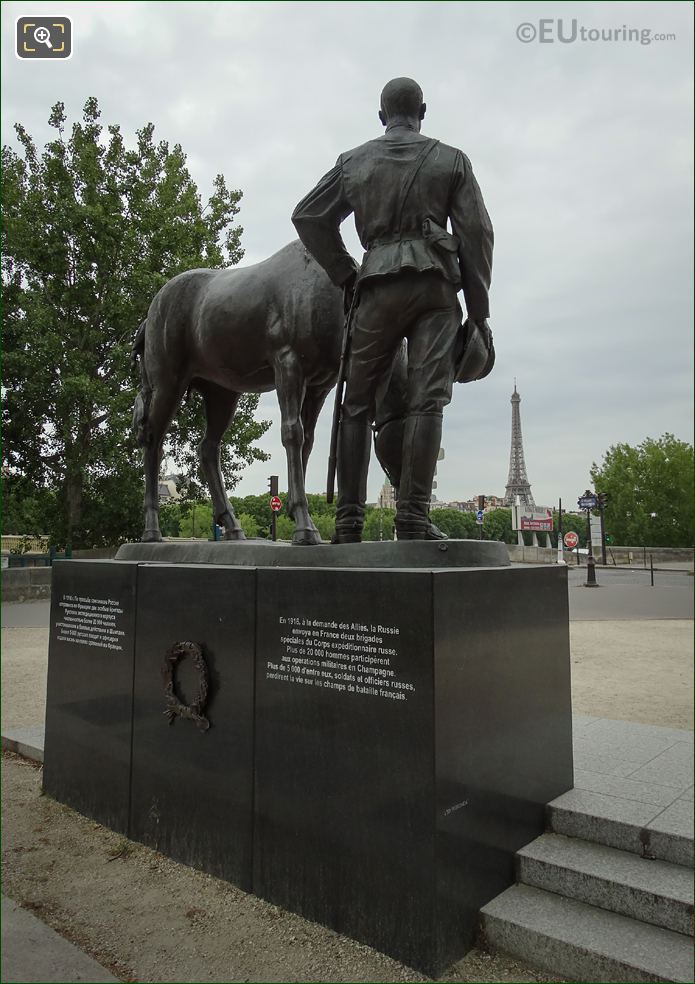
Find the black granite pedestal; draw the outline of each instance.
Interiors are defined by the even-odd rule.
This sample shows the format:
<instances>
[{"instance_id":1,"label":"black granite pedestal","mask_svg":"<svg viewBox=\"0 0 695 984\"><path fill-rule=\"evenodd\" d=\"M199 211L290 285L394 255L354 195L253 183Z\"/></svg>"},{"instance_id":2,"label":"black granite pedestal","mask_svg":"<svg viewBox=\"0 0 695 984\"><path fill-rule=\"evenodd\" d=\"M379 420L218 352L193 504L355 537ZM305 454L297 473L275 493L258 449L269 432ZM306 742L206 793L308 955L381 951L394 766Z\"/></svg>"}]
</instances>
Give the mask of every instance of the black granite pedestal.
<instances>
[{"instance_id":1,"label":"black granite pedestal","mask_svg":"<svg viewBox=\"0 0 695 984\"><path fill-rule=\"evenodd\" d=\"M65 804L121 833L128 833L136 595L138 567L135 563L103 561L59 561L53 565L43 784L45 791Z\"/></svg>"},{"instance_id":2,"label":"black granite pedestal","mask_svg":"<svg viewBox=\"0 0 695 984\"><path fill-rule=\"evenodd\" d=\"M256 571L231 567L141 566L139 575L134 695L130 836L173 858L251 890L252 803L253 789L253 706L256 615ZM197 644L207 667L208 693L200 723L183 717L168 718L163 673L166 652L180 642ZM184 659L176 669L175 688L182 703L189 705L200 685L199 675L190 659Z\"/></svg>"},{"instance_id":3,"label":"black granite pedestal","mask_svg":"<svg viewBox=\"0 0 695 984\"><path fill-rule=\"evenodd\" d=\"M513 852L542 832L544 804L573 785L566 574L558 568L442 571L328 571L258 571L259 612L256 675L256 711L254 892L273 902L369 944L434 976L473 945L478 909L513 881Z\"/></svg>"},{"instance_id":4,"label":"black granite pedestal","mask_svg":"<svg viewBox=\"0 0 695 984\"><path fill-rule=\"evenodd\" d=\"M44 786L54 797L178 860L215 874L292 911L329 926L435 976L473 943L479 908L513 882L513 853L542 832L544 805L573 785L566 568L506 566L506 556L477 554L459 543L449 553L472 566L443 567L428 543L426 552L408 551L410 569L295 566L304 549L291 550L291 567L251 565L245 553L239 565L180 562L153 563L134 552L129 562L64 561L54 568ZM172 669L171 652L184 653Z\"/></svg>"}]
</instances>

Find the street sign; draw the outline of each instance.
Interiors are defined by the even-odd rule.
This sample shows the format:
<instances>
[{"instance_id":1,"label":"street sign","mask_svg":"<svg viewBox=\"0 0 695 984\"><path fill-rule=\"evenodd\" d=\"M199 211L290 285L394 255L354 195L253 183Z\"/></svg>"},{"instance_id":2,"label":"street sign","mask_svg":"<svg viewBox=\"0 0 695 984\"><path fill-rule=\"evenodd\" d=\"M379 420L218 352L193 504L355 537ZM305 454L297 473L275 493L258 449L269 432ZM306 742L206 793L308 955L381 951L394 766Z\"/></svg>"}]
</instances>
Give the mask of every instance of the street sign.
<instances>
[{"instance_id":1,"label":"street sign","mask_svg":"<svg viewBox=\"0 0 695 984\"><path fill-rule=\"evenodd\" d=\"M483 525L484 517L484 511L481 509L476 512L476 523L479 525Z\"/></svg>"},{"instance_id":2,"label":"street sign","mask_svg":"<svg viewBox=\"0 0 695 984\"><path fill-rule=\"evenodd\" d=\"M580 509L587 510L592 510L598 508L598 498L594 495L590 494L582 496L578 499L578 505Z\"/></svg>"},{"instance_id":3,"label":"street sign","mask_svg":"<svg viewBox=\"0 0 695 984\"><path fill-rule=\"evenodd\" d=\"M279 512L282 508L282 501L279 496L273 496L270 500L270 507L273 512Z\"/></svg>"},{"instance_id":4,"label":"street sign","mask_svg":"<svg viewBox=\"0 0 695 984\"><path fill-rule=\"evenodd\" d=\"M566 547L571 550L577 547L579 540L577 533L573 531L569 531L564 535L563 539Z\"/></svg>"}]
</instances>

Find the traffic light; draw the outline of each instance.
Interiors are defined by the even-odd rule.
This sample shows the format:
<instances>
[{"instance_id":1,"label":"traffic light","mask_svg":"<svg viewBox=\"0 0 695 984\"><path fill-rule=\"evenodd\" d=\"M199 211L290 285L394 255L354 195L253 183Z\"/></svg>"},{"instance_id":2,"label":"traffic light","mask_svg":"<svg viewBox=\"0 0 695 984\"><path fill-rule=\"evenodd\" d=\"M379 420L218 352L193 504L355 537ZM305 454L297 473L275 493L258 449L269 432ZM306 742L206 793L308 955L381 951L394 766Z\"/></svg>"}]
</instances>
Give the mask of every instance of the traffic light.
<instances>
[{"instance_id":1,"label":"traffic light","mask_svg":"<svg viewBox=\"0 0 695 984\"><path fill-rule=\"evenodd\" d=\"M480 510L484 510L485 508L485 495L479 495L478 498L478 509Z\"/></svg>"},{"instance_id":2,"label":"traffic light","mask_svg":"<svg viewBox=\"0 0 695 984\"><path fill-rule=\"evenodd\" d=\"M608 493L604 492L598 492L597 496L599 503L599 508L604 508L606 505L610 497Z\"/></svg>"},{"instance_id":3,"label":"traffic light","mask_svg":"<svg viewBox=\"0 0 695 984\"><path fill-rule=\"evenodd\" d=\"M273 475L269 477L269 490L271 496L277 496L279 493L279 479L277 475Z\"/></svg>"}]
</instances>

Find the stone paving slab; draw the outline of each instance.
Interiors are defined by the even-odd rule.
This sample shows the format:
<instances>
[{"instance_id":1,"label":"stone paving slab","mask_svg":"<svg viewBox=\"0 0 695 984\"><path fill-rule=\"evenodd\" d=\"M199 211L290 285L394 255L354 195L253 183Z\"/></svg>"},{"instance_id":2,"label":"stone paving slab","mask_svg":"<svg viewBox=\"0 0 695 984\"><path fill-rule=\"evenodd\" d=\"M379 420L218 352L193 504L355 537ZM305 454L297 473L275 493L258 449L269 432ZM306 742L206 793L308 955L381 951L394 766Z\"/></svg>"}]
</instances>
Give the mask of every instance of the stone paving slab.
<instances>
[{"instance_id":1,"label":"stone paving slab","mask_svg":"<svg viewBox=\"0 0 695 984\"><path fill-rule=\"evenodd\" d=\"M646 860L634 854L574 838L546 833L517 852L518 881L526 884L658 926L692 936L693 904L693 879L689 868L656 860Z\"/></svg>"},{"instance_id":2,"label":"stone paving slab","mask_svg":"<svg viewBox=\"0 0 695 984\"><path fill-rule=\"evenodd\" d=\"M573 727L575 731L575 736L597 738L601 737L609 740L648 737L654 739L664 739L670 744L678 742L693 743L693 732L674 728L651 725L646 725L631 721L621 721L584 715L573 715Z\"/></svg>"},{"instance_id":3,"label":"stone paving slab","mask_svg":"<svg viewBox=\"0 0 695 984\"><path fill-rule=\"evenodd\" d=\"M575 737L575 787L548 805L550 826L555 832L604 844L620 849L678 864L691 864L693 842L693 732L576 715L573 722Z\"/></svg>"},{"instance_id":4,"label":"stone paving slab","mask_svg":"<svg viewBox=\"0 0 695 984\"><path fill-rule=\"evenodd\" d=\"M3 896L2 901L2 958L1 979L4 984L17 984L23 982L59 982L70 984L74 982L88 982L94 984L119 981L93 959L41 921L30 912Z\"/></svg>"},{"instance_id":5,"label":"stone paving slab","mask_svg":"<svg viewBox=\"0 0 695 984\"><path fill-rule=\"evenodd\" d=\"M582 770L575 768L574 782L575 788L655 805L665 807L669 805L685 794L669 786L626 778L622 778L603 773Z\"/></svg>"},{"instance_id":6,"label":"stone paving slab","mask_svg":"<svg viewBox=\"0 0 695 984\"><path fill-rule=\"evenodd\" d=\"M662 831L685 837L693 837L693 801L677 800L654 818L648 825L649 829Z\"/></svg>"},{"instance_id":7,"label":"stone paving slab","mask_svg":"<svg viewBox=\"0 0 695 984\"><path fill-rule=\"evenodd\" d=\"M630 775L633 779L673 786L683 791L692 780L694 760L693 755L693 747L683 742L678 742L653 758Z\"/></svg>"},{"instance_id":8,"label":"stone paving slab","mask_svg":"<svg viewBox=\"0 0 695 984\"><path fill-rule=\"evenodd\" d=\"M43 724L38 724L32 727L3 729L2 740L2 750L12 751L30 760L42 763L44 759L44 742L45 728Z\"/></svg>"},{"instance_id":9,"label":"stone paving slab","mask_svg":"<svg viewBox=\"0 0 695 984\"><path fill-rule=\"evenodd\" d=\"M693 787L693 732L689 731L576 715L573 719L575 758L575 770L599 773L609 772L607 766L615 770L612 774L618 777L655 786L657 789L667 787L677 790L674 799L682 796Z\"/></svg>"},{"instance_id":10,"label":"stone paving slab","mask_svg":"<svg viewBox=\"0 0 695 984\"><path fill-rule=\"evenodd\" d=\"M693 952L691 939L680 934L526 885L517 884L506 890L481 910L485 935L493 946L551 973L559 973L573 981L618 981L631 982L662 981L691 983L693 979Z\"/></svg>"}]
</instances>

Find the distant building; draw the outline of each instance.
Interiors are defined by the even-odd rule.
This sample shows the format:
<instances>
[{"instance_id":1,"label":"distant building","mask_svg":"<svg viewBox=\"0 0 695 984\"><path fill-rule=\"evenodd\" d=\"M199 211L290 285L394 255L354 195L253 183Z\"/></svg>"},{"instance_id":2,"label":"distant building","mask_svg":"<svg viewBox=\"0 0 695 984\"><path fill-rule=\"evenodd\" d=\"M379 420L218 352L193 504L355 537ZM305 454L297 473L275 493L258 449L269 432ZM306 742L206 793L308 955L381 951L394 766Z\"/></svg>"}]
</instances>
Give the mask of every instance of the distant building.
<instances>
[{"instance_id":1,"label":"distant building","mask_svg":"<svg viewBox=\"0 0 695 984\"><path fill-rule=\"evenodd\" d=\"M386 480L378 496L377 504L379 508L396 509L395 492L394 487Z\"/></svg>"},{"instance_id":2,"label":"distant building","mask_svg":"<svg viewBox=\"0 0 695 984\"><path fill-rule=\"evenodd\" d=\"M158 496L160 504L179 500L181 497L177 488L176 476L168 476L158 482Z\"/></svg>"},{"instance_id":3,"label":"distant building","mask_svg":"<svg viewBox=\"0 0 695 984\"><path fill-rule=\"evenodd\" d=\"M504 496L486 495L485 500L485 511L498 509L505 507L505 500Z\"/></svg>"},{"instance_id":4,"label":"distant building","mask_svg":"<svg viewBox=\"0 0 695 984\"><path fill-rule=\"evenodd\" d=\"M464 512L478 512L478 495L468 500L455 500L448 503L447 508L453 509ZM485 512L504 507L504 497L491 494L485 496L485 505L484 510Z\"/></svg>"}]
</instances>

